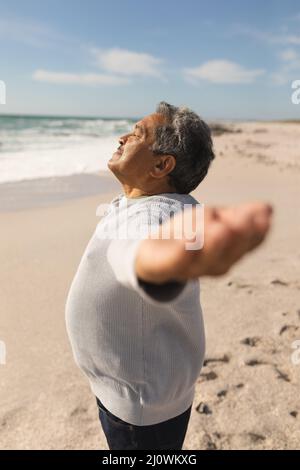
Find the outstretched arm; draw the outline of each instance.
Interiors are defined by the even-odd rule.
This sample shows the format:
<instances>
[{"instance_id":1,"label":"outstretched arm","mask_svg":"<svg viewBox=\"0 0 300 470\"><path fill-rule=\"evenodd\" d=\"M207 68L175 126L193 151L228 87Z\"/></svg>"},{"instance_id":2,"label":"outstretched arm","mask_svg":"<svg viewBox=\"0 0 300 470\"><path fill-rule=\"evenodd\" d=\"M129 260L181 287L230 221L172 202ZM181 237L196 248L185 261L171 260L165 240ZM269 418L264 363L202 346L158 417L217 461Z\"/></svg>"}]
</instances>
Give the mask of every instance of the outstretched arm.
<instances>
[{"instance_id":1,"label":"outstretched arm","mask_svg":"<svg viewBox=\"0 0 300 470\"><path fill-rule=\"evenodd\" d=\"M177 214L168 222L171 236L169 239L145 239L140 242L135 260L135 269L138 279L156 284L161 284L172 280L182 282L202 276L216 276L224 274L241 258L260 244L264 239L270 228L271 223L272 209L269 204L256 202L230 207L204 208L204 245L201 249L186 250L186 239L173 237L171 233L176 233L176 224L182 224L182 220L185 221L185 215Z\"/></svg>"}]
</instances>

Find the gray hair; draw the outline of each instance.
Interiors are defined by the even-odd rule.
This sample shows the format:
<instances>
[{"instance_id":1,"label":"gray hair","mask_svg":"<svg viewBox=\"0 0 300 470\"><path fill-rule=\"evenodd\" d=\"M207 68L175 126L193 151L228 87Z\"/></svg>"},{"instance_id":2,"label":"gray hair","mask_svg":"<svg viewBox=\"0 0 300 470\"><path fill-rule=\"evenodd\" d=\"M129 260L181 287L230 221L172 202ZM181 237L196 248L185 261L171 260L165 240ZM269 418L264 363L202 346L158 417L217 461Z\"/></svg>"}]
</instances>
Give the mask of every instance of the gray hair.
<instances>
[{"instance_id":1,"label":"gray hair","mask_svg":"<svg viewBox=\"0 0 300 470\"><path fill-rule=\"evenodd\" d=\"M157 105L156 113L163 115L166 120L166 125L158 126L155 130L155 140L152 149L153 153L157 155L162 154L168 154L173 155L176 159L176 166L168 175L171 185L175 188L178 193L183 193L187 194L196 188L206 175L211 162L215 157L210 128L198 115L186 107L175 107L163 101Z\"/></svg>"}]
</instances>

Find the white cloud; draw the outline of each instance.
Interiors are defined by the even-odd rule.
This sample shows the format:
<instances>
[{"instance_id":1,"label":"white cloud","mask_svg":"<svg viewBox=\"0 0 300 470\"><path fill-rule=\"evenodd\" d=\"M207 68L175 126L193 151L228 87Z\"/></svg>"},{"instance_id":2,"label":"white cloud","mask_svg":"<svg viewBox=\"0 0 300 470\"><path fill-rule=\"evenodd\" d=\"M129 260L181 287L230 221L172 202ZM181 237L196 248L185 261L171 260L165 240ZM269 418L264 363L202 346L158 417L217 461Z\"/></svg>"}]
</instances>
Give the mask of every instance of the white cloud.
<instances>
[{"instance_id":1,"label":"white cloud","mask_svg":"<svg viewBox=\"0 0 300 470\"><path fill-rule=\"evenodd\" d=\"M64 35L50 27L47 24L26 18L6 17L1 16L0 21L0 39L18 42L31 46L40 48L41 47L47 47L56 46L60 48L77 44L78 41Z\"/></svg>"},{"instance_id":2,"label":"white cloud","mask_svg":"<svg viewBox=\"0 0 300 470\"><path fill-rule=\"evenodd\" d=\"M187 80L194 83L198 82L200 80L205 80L213 83L220 84L247 83L251 83L259 76L265 73L263 69L247 69L236 63L226 60L212 60L204 63L201 66L193 68L188 68L184 69L184 75Z\"/></svg>"},{"instance_id":3,"label":"white cloud","mask_svg":"<svg viewBox=\"0 0 300 470\"><path fill-rule=\"evenodd\" d=\"M120 77L112 75L98 74L76 74L60 72L51 71L39 69L34 72L32 78L37 81L60 84L69 84L92 85L117 85L126 84L130 82L129 78Z\"/></svg>"},{"instance_id":4,"label":"white cloud","mask_svg":"<svg viewBox=\"0 0 300 470\"><path fill-rule=\"evenodd\" d=\"M271 75L272 80L275 84L279 85L283 85L292 81L298 77L300 73L300 53L294 49L287 49L279 52L279 57L281 61L281 64L278 70Z\"/></svg>"},{"instance_id":5,"label":"white cloud","mask_svg":"<svg viewBox=\"0 0 300 470\"><path fill-rule=\"evenodd\" d=\"M300 35L295 35L295 34L293 35L288 35L282 36L278 38L278 42L283 43L281 44L299 45L300 45Z\"/></svg>"},{"instance_id":6,"label":"white cloud","mask_svg":"<svg viewBox=\"0 0 300 470\"><path fill-rule=\"evenodd\" d=\"M298 60L299 60L299 56L297 52L293 49L285 49L279 53L279 58L284 61L287 62L292 62Z\"/></svg>"},{"instance_id":7,"label":"white cloud","mask_svg":"<svg viewBox=\"0 0 300 470\"><path fill-rule=\"evenodd\" d=\"M257 30L257 29L239 25L234 28L234 33L251 37L259 41L272 47L280 61L276 70L268 74L273 83L280 85L286 84L292 81L299 76L300 70L300 55L299 51L300 41L300 35L296 32L291 32L291 27L286 25L282 25L279 31L275 32ZM289 18L289 20L300 18L299 14L295 14L294 16ZM278 47L285 47L287 48L278 52Z\"/></svg>"},{"instance_id":8,"label":"white cloud","mask_svg":"<svg viewBox=\"0 0 300 470\"><path fill-rule=\"evenodd\" d=\"M44 70L36 70L33 74L33 79L46 82L71 84L74 83L90 85L92 84L113 85L120 85L130 83L130 78L135 76L159 78L164 81L166 80L160 68L163 63L163 60L146 53L141 53L119 48L102 49L96 47L92 48L89 46L81 43L79 38L64 34L54 29L48 23L24 17L8 16L4 17L0 16L0 39L18 42L32 47L45 48L56 48L60 51L72 52L73 55L75 49L81 52L83 56L93 54L94 58L94 65L101 68L100 73L85 73L81 74L77 73L60 72Z\"/></svg>"},{"instance_id":9,"label":"white cloud","mask_svg":"<svg viewBox=\"0 0 300 470\"><path fill-rule=\"evenodd\" d=\"M276 85L283 85L291 81L289 71L284 69L282 69L278 71L271 74L271 78L273 83Z\"/></svg>"},{"instance_id":10,"label":"white cloud","mask_svg":"<svg viewBox=\"0 0 300 470\"><path fill-rule=\"evenodd\" d=\"M266 43L272 44L289 45L300 45L300 35L292 33L293 34L287 34L283 27L282 30L283 32L279 33L275 33L266 31L261 31L254 28L250 28L243 26L239 25L234 28L234 32L235 34L248 36Z\"/></svg>"},{"instance_id":11,"label":"white cloud","mask_svg":"<svg viewBox=\"0 0 300 470\"><path fill-rule=\"evenodd\" d=\"M89 50L93 55L96 60L96 65L101 67L101 73L75 73L61 72L39 69L34 72L32 77L34 80L51 83L62 84L101 85L122 85L130 83L133 76L149 76L165 79L158 67L163 61L148 54L134 52L116 48L105 50L94 48Z\"/></svg>"},{"instance_id":12,"label":"white cloud","mask_svg":"<svg viewBox=\"0 0 300 470\"><path fill-rule=\"evenodd\" d=\"M103 69L109 72L127 76L148 76L152 77L163 78L163 75L160 69L163 60L146 53L141 53L118 48L113 48L105 50L94 48L90 50L96 60L96 64Z\"/></svg>"},{"instance_id":13,"label":"white cloud","mask_svg":"<svg viewBox=\"0 0 300 470\"><path fill-rule=\"evenodd\" d=\"M299 21L300 19L300 12L297 12L296 14L296 12L287 18L289 19L287 20L292 21Z\"/></svg>"}]
</instances>

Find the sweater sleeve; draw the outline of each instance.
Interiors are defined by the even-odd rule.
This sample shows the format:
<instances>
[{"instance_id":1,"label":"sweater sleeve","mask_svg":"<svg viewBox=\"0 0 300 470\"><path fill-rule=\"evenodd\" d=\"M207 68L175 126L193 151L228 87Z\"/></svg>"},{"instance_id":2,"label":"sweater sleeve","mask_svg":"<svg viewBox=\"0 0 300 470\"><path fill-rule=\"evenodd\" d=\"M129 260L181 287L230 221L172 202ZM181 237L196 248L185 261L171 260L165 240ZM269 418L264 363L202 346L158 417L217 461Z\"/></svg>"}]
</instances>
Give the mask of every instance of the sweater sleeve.
<instances>
[{"instance_id":1,"label":"sweater sleeve","mask_svg":"<svg viewBox=\"0 0 300 470\"><path fill-rule=\"evenodd\" d=\"M168 218L170 213L168 205L160 204L158 208L151 206L151 211L149 211L149 206L140 207L138 211L134 212L127 220L128 228L131 235L138 227L139 236L135 238L113 239L108 246L107 257L109 263L118 281L123 285L138 292L145 300L153 304L170 304L179 301L187 292L192 281L181 283L177 281L170 281L163 284L157 284L144 281L138 278L134 268L137 251L141 240L147 237L149 232L149 228L155 229Z\"/></svg>"},{"instance_id":2,"label":"sweater sleeve","mask_svg":"<svg viewBox=\"0 0 300 470\"><path fill-rule=\"evenodd\" d=\"M187 292L192 281L189 281L182 283L175 281L171 281L161 284L156 284L144 281L138 278L134 268L137 251L141 239L135 240L132 239L120 240L115 239L110 242L107 252L107 259L118 281L123 285L138 292L146 301L156 305L159 304L172 304L180 300Z\"/></svg>"}]
</instances>

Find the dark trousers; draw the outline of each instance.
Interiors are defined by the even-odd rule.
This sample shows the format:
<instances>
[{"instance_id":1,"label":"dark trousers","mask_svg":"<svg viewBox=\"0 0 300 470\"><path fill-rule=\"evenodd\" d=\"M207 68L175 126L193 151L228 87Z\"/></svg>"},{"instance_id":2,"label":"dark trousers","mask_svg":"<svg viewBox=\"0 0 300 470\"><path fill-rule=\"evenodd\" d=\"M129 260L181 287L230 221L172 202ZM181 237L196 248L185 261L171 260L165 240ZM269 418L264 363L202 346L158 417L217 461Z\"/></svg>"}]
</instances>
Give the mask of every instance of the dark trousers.
<instances>
[{"instance_id":1,"label":"dark trousers","mask_svg":"<svg viewBox=\"0 0 300 470\"><path fill-rule=\"evenodd\" d=\"M183 413L171 419L157 424L144 426L139 426L128 423L120 419L108 411L97 397L96 397L101 425L107 441L110 450L173 450L182 449L190 417L192 405Z\"/></svg>"}]
</instances>

